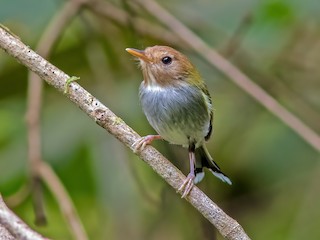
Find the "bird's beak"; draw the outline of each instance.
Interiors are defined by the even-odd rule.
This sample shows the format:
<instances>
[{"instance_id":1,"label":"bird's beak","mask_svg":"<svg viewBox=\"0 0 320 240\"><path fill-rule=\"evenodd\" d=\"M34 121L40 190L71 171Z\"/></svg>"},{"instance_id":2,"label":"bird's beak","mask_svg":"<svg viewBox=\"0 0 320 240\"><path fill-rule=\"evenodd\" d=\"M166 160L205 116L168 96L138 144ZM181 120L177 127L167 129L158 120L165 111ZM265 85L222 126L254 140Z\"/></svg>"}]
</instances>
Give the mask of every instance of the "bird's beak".
<instances>
[{"instance_id":1,"label":"bird's beak","mask_svg":"<svg viewBox=\"0 0 320 240\"><path fill-rule=\"evenodd\" d=\"M152 62L151 61L145 54L146 53L142 50L140 50L132 48L126 48L125 50L132 55L139 58L140 59L148 63Z\"/></svg>"}]
</instances>

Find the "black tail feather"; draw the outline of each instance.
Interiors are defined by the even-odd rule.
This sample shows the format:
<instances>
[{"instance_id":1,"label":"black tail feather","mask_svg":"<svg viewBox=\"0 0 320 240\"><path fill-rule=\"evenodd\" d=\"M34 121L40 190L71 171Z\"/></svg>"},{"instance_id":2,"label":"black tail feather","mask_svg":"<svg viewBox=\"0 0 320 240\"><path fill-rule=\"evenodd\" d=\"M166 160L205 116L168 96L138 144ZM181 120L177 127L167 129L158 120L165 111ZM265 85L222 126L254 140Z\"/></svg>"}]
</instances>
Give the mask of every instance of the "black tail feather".
<instances>
[{"instance_id":1,"label":"black tail feather","mask_svg":"<svg viewBox=\"0 0 320 240\"><path fill-rule=\"evenodd\" d=\"M204 175L203 167L205 167L209 169L215 176L224 182L225 182L231 185L232 183L230 179L223 173L218 165L214 162L207 149L205 145L203 145L196 149L197 159L195 169L195 176L196 174L195 183L199 182L203 179Z\"/></svg>"}]
</instances>

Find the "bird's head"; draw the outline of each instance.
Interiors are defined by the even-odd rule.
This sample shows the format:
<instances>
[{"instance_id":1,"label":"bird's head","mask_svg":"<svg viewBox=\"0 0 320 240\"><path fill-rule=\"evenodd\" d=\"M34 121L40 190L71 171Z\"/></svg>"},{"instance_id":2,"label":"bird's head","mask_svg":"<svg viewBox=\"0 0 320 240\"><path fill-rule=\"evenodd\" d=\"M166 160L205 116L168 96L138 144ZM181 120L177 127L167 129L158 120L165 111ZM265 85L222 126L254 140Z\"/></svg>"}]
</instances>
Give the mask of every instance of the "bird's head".
<instances>
[{"instance_id":1,"label":"bird's head","mask_svg":"<svg viewBox=\"0 0 320 240\"><path fill-rule=\"evenodd\" d=\"M170 47L166 46L152 46L154 47L149 47L144 50L139 50L132 48L127 48L126 51L139 59L144 78L144 83L148 86L158 86L162 87L169 86L173 86L181 84L197 84L201 79L199 73L186 56L174 49Z\"/></svg>"}]
</instances>

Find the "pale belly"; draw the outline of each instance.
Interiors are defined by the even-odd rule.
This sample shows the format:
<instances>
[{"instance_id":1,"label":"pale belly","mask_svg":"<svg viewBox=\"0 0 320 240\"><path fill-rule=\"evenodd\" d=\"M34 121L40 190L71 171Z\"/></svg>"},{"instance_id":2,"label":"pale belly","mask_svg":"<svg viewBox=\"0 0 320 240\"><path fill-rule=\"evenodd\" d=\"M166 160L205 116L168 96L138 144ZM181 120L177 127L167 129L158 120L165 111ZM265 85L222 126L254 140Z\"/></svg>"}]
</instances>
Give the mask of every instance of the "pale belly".
<instances>
[{"instance_id":1,"label":"pale belly","mask_svg":"<svg viewBox=\"0 0 320 240\"><path fill-rule=\"evenodd\" d=\"M143 110L150 124L155 130L160 135L167 141L173 144L182 145L186 147L191 143L195 143L196 147L202 144L206 135L208 134L210 123L210 111L206 102L206 100L200 91L195 88L172 88L170 89L153 91L152 89L147 89L141 84L140 91L140 99Z\"/></svg>"}]
</instances>

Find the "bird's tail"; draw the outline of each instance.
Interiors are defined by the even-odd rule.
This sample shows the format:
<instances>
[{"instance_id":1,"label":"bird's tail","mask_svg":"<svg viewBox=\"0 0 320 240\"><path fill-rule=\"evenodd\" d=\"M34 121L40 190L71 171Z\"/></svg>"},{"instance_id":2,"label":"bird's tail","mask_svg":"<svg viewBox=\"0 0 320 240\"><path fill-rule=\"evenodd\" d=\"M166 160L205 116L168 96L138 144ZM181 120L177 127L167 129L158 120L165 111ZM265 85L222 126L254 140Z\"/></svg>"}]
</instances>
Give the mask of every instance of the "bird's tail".
<instances>
[{"instance_id":1,"label":"bird's tail","mask_svg":"<svg viewBox=\"0 0 320 240\"><path fill-rule=\"evenodd\" d=\"M218 165L214 162L207 149L205 145L203 145L196 149L196 151L197 157L195 169L195 174L196 176L194 180L194 184L199 182L203 179L204 175L203 167L205 167L209 169L215 176L224 182L228 183L230 185L232 184L231 180L221 171Z\"/></svg>"}]
</instances>

